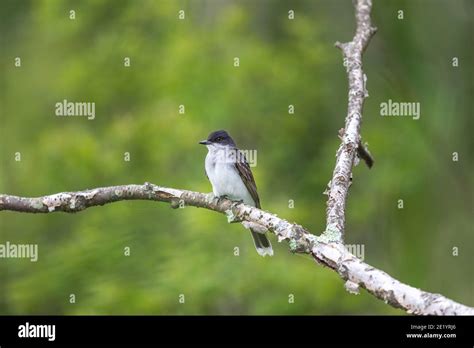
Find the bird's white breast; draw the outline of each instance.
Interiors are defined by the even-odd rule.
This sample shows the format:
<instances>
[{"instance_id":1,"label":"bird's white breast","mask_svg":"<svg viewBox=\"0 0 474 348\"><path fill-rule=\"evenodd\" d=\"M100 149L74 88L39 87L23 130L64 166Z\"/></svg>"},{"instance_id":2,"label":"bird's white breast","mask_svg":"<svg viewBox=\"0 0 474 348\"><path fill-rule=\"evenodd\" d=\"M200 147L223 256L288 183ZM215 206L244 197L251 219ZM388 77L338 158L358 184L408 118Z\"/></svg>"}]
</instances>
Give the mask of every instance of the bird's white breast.
<instances>
[{"instance_id":1,"label":"bird's white breast","mask_svg":"<svg viewBox=\"0 0 474 348\"><path fill-rule=\"evenodd\" d=\"M232 200L243 200L244 204L255 205L254 201L242 180L234 164L231 160L227 160L225 149L220 148L209 147L209 151L206 157L205 164L206 173L212 185L214 195L219 197L222 196L226 196Z\"/></svg>"}]
</instances>

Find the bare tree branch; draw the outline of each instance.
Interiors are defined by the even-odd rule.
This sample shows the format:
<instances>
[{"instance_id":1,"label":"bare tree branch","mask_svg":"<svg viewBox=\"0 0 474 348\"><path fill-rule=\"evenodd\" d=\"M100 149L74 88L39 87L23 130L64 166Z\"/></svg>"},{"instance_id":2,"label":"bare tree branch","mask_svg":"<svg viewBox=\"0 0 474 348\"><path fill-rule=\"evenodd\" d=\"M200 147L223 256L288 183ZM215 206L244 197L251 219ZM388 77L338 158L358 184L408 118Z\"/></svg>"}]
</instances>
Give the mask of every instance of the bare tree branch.
<instances>
[{"instance_id":1,"label":"bare tree branch","mask_svg":"<svg viewBox=\"0 0 474 348\"><path fill-rule=\"evenodd\" d=\"M362 119L362 112L364 100L368 95L365 85L366 77L362 69L362 55L376 29L371 23L370 15L372 4L372 0L356 0L355 5L356 32L351 42L343 43L336 42L336 46L342 50L349 82L348 107L345 126L340 135L342 142L336 154L336 163L331 180L329 184L327 206L327 218L325 235L331 240L343 242L345 223L345 208L348 192L352 177L352 168L358 152L370 167L374 161L366 148L361 148L360 126Z\"/></svg>"},{"instance_id":2,"label":"bare tree branch","mask_svg":"<svg viewBox=\"0 0 474 348\"><path fill-rule=\"evenodd\" d=\"M425 292L402 283L382 271L372 267L354 256L340 243L327 242L324 237L318 237L312 234L301 226L293 224L270 213L238 202L234 202L226 199L217 199L213 195L190 191L162 187L146 183L142 185L129 185L106 187L76 192L65 192L41 197L31 198L0 194L0 211L12 211L29 213L78 212L90 207L126 200L150 200L170 203L173 208L188 206L199 207L222 213L227 215L229 222L238 221L249 221L263 226L276 235L279 241L288 240L291 252L310 254L319 263L329 267L338 273L352 292L358 292L359 285L370 293L394 307L403 309L410 313L418 314L443 315L474 315L474 309L455 302L441 295Z\"/></svg>"}]
</instances>

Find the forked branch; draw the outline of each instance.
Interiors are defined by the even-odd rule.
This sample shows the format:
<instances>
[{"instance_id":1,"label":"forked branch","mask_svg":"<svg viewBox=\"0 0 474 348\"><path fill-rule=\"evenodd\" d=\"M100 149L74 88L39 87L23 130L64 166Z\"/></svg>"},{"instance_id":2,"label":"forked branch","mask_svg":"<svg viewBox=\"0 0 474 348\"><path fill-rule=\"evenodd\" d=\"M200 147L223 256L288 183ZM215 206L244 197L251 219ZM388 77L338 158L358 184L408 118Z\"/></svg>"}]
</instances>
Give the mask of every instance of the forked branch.
<instances>
[{"instance_id":1,"label":"forked branch","mask_svg":"<svg viewBox=\"0 0 474 348\"><path fill-rule=\"evenodd\" d=\"M12 211L28 213L78 212L88 208L125 200L150 200L170 203L173 208L188 206L200 207L225 214L235 220L249 221L262 225L277 236L279 241L285 240L289 242L290 249L294 252L310 254L318 263L328 266L339 274L353 290L358 291L359 285L378 298L395 307L404 309L410 313L419 314L443 314L447 315L462 314L474 315L474 309L455 302L440 295L428 293L404 284L394 279L384 272L368 265L347 251L342 244L326 242L321 238L316 236L297 224L293 224L270 213L250 206L224 199L217 200L213 195L190 191L162 187L147 183L143 185L129 185L106 187L76 192L65 192L41 197L31 198L0 194L0 211Z\"/></svg>"}]
</instances>

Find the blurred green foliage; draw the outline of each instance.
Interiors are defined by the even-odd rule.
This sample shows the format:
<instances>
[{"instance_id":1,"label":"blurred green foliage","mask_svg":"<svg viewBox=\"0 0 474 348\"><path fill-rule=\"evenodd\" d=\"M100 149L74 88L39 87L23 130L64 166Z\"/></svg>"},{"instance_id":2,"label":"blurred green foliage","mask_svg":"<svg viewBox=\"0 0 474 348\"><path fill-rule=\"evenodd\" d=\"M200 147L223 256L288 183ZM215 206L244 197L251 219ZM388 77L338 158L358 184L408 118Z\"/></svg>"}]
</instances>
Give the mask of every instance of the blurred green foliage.
<instances>
[{"instance_id":1,"label":"blurred green foliage","mask_svg":"<svg viewBox=\"0 0 474 348\"><path fill-rule=\"evenodd\" d=\"M350 41L355 26L351 1L148 1L2 1L0 13L1 43L0 193L32 196L119 184L152 182L164 186L207 192L211 190L202 168L206 151L196 143L215 129L227 129L242 149L258 149L258 164L254 169L263 208L320 233L325 227L325 188L331 176L347 105L347 80L339 50L333 47L334 41ZM356 166L347 209L347 244L363 243L366 261L405 282L474 306L473 244L473 97L472 2L466 1L374 1L373 20L379 30L368 47L364 60L370 96L365 102L363 135L376 159L374 169ZM239 224L228 225L224 216L194 207L173 211L166 204L134 201L92 208L75 215L60 213L40 215L0 212L0 243L39 243L39 261L0 259L0 314L312 314L375 313L402 314L364 292L359 297L348 294L336 273L316 265L308 256L292 255L285 243L280 244L273 238L275 257L259 258L248 234ZM379 117L380 103L388 100L421 102L421 119ZM82 117L56 117L54 104L63 100L96 102L96 118L92 122ZM180 9L185 10L186 20L177 20ZM295 10L295 20L288 20L288 9ZM21 57L21 68L14 67L14 57ZM240 57L240 68L233 67L233 57ZM459 68L452 67L452 57L459 57ZM295 115L288 115L288 104L295 105ZM185 104L186 114L178 114L178 105ZM131 57L131 67L124 67L124 57ZM404 209L397 209L397 199L404 199ZM76 304L69 304L69 294L76 294ZM69 19L69 10L76 10L76 20ZM124 152L131 153L131 162L124 161ZM404 20L396 19L399 10L404 10ZM459 152L459 162L451 161L454 152ZM240 257L232 254L235 246L240 247ZM185 304L178 303L180 293L185 295ZM295 303L288 303L288 295L294 294ZM15 152L21 152L21 161L15 161ZM295 200L295 209L289 209L289 200ZM453 247L459 247L459 256L453 256ZM123 256L128 245L132 255Z\"/></svg>"}]
</instances>

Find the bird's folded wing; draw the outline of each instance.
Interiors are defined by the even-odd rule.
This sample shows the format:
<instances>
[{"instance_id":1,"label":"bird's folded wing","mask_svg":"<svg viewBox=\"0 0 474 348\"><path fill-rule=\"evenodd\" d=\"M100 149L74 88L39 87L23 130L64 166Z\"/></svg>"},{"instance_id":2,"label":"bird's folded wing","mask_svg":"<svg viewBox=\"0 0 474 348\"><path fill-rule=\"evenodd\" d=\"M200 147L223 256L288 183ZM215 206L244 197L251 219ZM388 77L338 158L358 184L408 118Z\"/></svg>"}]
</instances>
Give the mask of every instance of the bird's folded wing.
<instances>
[{"instance_id":1,"label":"bird's folded wing","mask_svg":"<svg viewBox=\"0 0 474 348\"><path fill-rule=\"evenodd\" d=\"M249 165L243 153L239 151L239 155L235 163L235 167L237 171L242 179L246 187L254 201L257 208L260 208L260 203L256 185L254 178Z\"/></svg>"}]
</instances>

